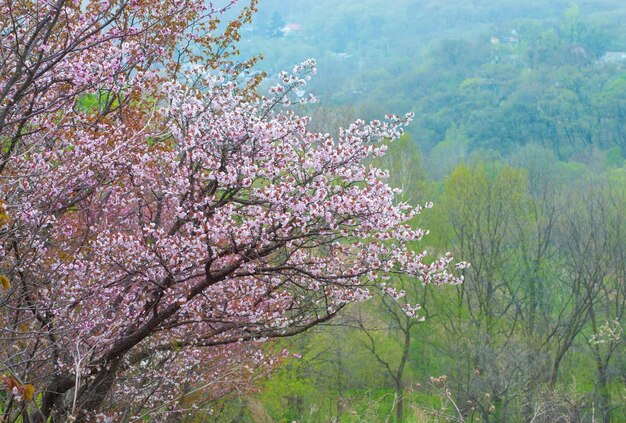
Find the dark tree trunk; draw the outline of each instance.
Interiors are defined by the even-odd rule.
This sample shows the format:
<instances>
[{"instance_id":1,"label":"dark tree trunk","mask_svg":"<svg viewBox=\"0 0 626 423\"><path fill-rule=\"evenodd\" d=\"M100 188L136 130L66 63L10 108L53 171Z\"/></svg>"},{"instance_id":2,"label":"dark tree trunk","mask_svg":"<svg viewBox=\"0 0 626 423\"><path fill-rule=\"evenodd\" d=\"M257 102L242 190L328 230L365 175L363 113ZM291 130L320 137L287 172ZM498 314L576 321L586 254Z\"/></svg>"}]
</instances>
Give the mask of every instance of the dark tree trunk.
<instances>
[{"instance_id":1,"label":"dark tree trunk","mask_svg":"<svg viewBox=\"0 0 626 423\"><path fill-rule=\"evenodd\" d=\"M598 382L596 390L597 391L598 405L602 414L602 423L611 423L610 396L607 378L607 366L601 361L603 360L598 360L597 364L598 372Z\"/></svg>"},{"instance_id":2,"label":"dark tree trunk","mask_svg":"<svg viewBox=\"0 0 626 423\"><path fill-rule=\"evenodd\" d=\"M109 393L115 382L120 363L120 359L115 360L106 364L102 370L97 374L92 382L81 389L78 395L76 423L90 423L90 418L92 413L99 410L106 397Z\"/></svg>"},{"instance_id":3,"label":"dark tree trunk","mask_svg":"<svg viewBox=\"0 0 626 423\"><path fill-rule=\"evenodd\" d=\"M404 388L403 381L404 371L410 350L411 342L411 327L412 323L407 316L407 325L404 331L404 342L402 355L396 375L395 380L396 402L396 417L397 423L402 423L404 415Z\"/></svg>"}]
</instances>

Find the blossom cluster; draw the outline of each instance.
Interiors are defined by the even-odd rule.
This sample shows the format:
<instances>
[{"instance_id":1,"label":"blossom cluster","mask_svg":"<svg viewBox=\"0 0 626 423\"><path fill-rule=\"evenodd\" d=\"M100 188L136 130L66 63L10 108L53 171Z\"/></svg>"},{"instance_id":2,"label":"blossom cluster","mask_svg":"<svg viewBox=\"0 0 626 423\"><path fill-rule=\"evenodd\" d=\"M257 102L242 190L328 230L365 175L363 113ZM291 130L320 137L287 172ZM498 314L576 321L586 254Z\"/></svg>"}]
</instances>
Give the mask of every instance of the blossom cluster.
<instances>
[{"instance_id":1,"label":"blossom cluster","mask_svg":"<svg viewBox=\"0 0 626 423\"><path fill-rule=\"evenodd\" d=\"M37 45L42 55L53 55L66 41L95 28L87 46L54 62L54 73L44 73L37 83L46 88L19 99L18 69L1 73L0 86L7 87L0 129L9 140L12 129L19 128L17 140L3 166L0 234L3 248L0 256L7 309L14 326L0 328L3 338L21 331L26 342L20 352L0 359L17 367L26 356L41 364L37 380L50 380L43 397L75 392L69 414L85 406L90 413L103 409L104 398L112 398L107 416L116 416L122 406L138 416L167 404L180 407L186 395L200 387L216 396L249 385L251 380L274 367L281 358L259 352L259 344L270 338L295 334L335 316L345 305L370 298L372 288L383 289L398 300L404 295L389 283L391 273L406 273L422 284L455 284L463 280L449 271L453 259L448 255L433 261L408 247L428 232L409 223L422 209L396 200L397 191L385 183L388 173L371 165L371 159L386 154L384 141L398 138L413 115L369 122L358 120L340 132L337 138L308 131L309 118L297 116L290 106L316 70L314 59L295 67L292 74L282 73L267 97L254 95L226 70L216 70L215 62L190 66L183 70L166 60L181 46L176 40L192 38L195 22L223 10L195 0L168 1L154 5L136 0L124 2L120 11L107 2L67 2L61 21L62 30ZM24 14L23 32L11 36L25 37L35 24ZM112 378L109 395L88 397ZM405 306L406 313L415 316L420 306ZM134 21L115 20L117 16L135 16ZM101 31L102 22L112 16L110 25ZM34 109L24 111L29 100ZM179 16L176 22L162 17Z\"/></svg>"}]
</instances>

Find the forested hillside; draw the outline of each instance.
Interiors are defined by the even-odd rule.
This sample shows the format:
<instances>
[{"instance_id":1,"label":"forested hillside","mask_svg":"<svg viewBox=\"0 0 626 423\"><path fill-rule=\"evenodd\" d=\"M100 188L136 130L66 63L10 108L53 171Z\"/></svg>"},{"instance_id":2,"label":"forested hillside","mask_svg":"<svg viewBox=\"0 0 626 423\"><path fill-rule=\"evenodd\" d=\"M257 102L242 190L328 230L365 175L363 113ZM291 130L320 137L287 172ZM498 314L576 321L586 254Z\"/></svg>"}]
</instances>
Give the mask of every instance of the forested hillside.
<instances>
[{"instance_id":1,"label":"forested hillside","mask_svg":"<svg viewBox=\"0 0 626 423\"><path fill-rule=\"evenodd\" d=\"M390 170L390 184L403 189L403 199L415 205L433 201L434 208L423 213L416 222L431 231L418 246L440 254L448 251L473 265L464 271L465 283L454 287L423 286L407 277L394 280L406 289L405 303L422 303L421 319L409 318L392 299L377 296L372 302L351 308L332 324L278 345L294 353L255 395L227 401L216 420L232 418L260 421L544 422L621 422L626 420L626 284L626 36L623 30L626 4L619 1L408 1L265 1L241 43L244 54L263 53L265 58L257 67L271 79L276 72L305 57L316 57L320 69L307 88L319 96L320 104L306 107L314 119L310 127L325 132L359 117L379 118L386 113L417 113L407 135L390 145L389 155L375 163Z\"/></svg>"},{"instance_id":2,"label":"forested hillside","mask_svg":"<svg viewBox=\"0 0 626 423\"><path fill-rule=\"evenodd\" d=\"M417 116L412 131L421 148L427 151L445 139L446 131L457 129L467 136L470 149L508 151L521 144L536 143L554 150L560 158L566 158L592 144L622 148L619 108L624 59L616 53L626 51L626 40L621 27L626 8L621 2L599 1L580 2L572 6L569 1L501 2L484 1L450 2L437 1L351 2L300 1L290 3L268 0L262 3L254 25L249 28L241 44L245 54L262 53L266 58L258 67L272 75L307 57L315 57L319 64L319 73L310 86L324 105L345 107L366 118L376 118L388 113L415 112Z\"/></svg>"}]
</instances>

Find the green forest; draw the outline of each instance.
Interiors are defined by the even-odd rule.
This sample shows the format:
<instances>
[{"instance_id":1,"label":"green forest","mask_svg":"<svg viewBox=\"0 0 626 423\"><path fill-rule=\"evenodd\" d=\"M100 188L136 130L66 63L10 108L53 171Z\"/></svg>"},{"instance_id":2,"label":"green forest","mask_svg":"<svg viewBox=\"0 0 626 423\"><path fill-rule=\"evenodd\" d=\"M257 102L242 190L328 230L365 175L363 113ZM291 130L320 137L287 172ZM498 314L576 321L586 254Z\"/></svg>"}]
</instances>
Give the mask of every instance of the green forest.
<instances>
[{"instance_id":1,"label":"green forest","mask_svg":"<svg viewBox=\"0 0 626 423\"><path fill-rule=\"evenodd\" d=\"M407 292L401 303L422 304L418 319L407 316L398 303L384 296L350 308L331 323L292 338L274 343L270 348L287 351L271 376L259 384L255 393L225 398L214 411L214 421L292 422L626 422L626 166L626 62L625 3L613 0L563 1L466 0L455 2L437 0L359 1L300 0L292 2L264 0L251 24L243 30L240 45L243 56L263 55L253 73L267 73L265 84L271 84L276 73L308 57L317 58L319 71L307 88L319 98L319 104L303 107L300 113L312 115L311 129L326 132L359 118L374 119L389 113L416 112L406 135L389 145L389 153L375 164L390 170L389 184L402 189L402 199L417 206L432 201L435 207L424 211L414 222L431 231L416 248L427 249L433 257L447 252L470 263L461 286L424 286L404 276L394 281Z\"/></svg>"}]
</instances>

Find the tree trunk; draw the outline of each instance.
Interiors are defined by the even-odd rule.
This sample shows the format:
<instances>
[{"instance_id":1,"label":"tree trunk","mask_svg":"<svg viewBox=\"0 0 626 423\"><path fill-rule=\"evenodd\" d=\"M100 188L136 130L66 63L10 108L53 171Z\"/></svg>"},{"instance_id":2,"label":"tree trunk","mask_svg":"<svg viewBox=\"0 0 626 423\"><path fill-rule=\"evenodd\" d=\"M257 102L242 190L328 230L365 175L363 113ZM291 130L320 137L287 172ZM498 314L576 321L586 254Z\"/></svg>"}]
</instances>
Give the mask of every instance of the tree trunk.
<instances>
[{"instance_id":1,"label":"tree trunk","mask_svg":"<svg viewBox=\"0 0 626 423\"><path fill-rule=\"evenodd\" d=\"M553 363L549 379L549 384L550 388L554 388L556 385L558 379L558 375L561 362L567 349L559 348Z\"/></svg>"},{"instance_id":2,"label":"tree trunk","mask_svg":"<svg viewBox=\"0 0 626 423\"><path fill-rule=\"evenodd\" d=\"M598 378L598 382L596 390L597 391L598 405L602 414L602 423L611 423L610 396L609 389L607 381L607 366L601 360L597 360Z\"/></svg>"},{"instance_id":3,"label":"tree trunk","mask_svg":"<svg viewBox=\"0 0 626 423\"><path fill-rule=\"evenodd\" d=\"M119 368L120 360L119 358L105 365L103 369L98 373L92 383L82 388L78 395L77 408L74 412L76 415L76 423L86 423L90 422L91 414L99 410L108 393L109 393L116 379L117 372Z\"/></svg>"},{"instance_id":4,"label":"tree trunk","mask_svg":"<svg viewBox=\"0 0 626 423\"><path fill-rule=\"evenodd\" d=\"M397 382L395 387L396 393L396 419L397 423L402 423L404 414L403 387L401 381L398 384Z\"/></svg>"},{"instance_id":5,"label":"tree trunk","mask_svg":"<svg viewBox=\"0 0 626 423\"><path fill-rule=\"evenodd\" d=\"M407 321L406 320L407 325L404 331L404 342L402 355L395 378L396 404L396 417L397 423L402 423L403 419L404 409L403 405L404 395L403 376L406 363L410 351L411 339L411 330L412 322L409 317L406 317Z\"/></svg>"},{"instance_id":6,"label":"tree trunk","mask_svg":"<svg viewBox=\"0 0 626 423\"><path fill-rule=\"evenodd\" d=\"M31 419L34 423L47 423L52 416L52 423L56 423L58 420L54 417L63 407L63 395L74 386L74 378L56 376L50 384L46 388L42 396L42 403L39 412L33 415Z\"/></svg>"}]
</instances>

